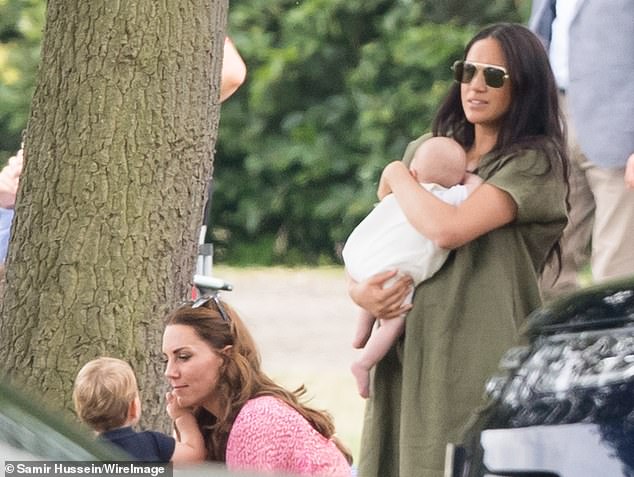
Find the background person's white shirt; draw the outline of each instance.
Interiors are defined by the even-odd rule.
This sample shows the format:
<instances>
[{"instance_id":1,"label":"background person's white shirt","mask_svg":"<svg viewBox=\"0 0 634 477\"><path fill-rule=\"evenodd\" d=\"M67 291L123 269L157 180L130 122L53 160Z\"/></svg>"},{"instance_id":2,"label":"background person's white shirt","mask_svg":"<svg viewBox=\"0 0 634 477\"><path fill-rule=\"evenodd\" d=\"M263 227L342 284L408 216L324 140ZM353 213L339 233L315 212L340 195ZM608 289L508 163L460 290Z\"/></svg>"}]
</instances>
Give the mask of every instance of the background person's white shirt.
<instances>
[{"instance_id":1,"label":"background person's white shirt","mask_svg":"<svg viewBox=\"0 0 634 477\"><path fill-rule=\"evenodd\" d=\"M551 40L549 51L550 62L559 88L566 90L569 84L569 34L570 26L577 10L577 6L578 0L558 0L556 3L556 17L552 24Z\"/></svg>"}]
</instances>

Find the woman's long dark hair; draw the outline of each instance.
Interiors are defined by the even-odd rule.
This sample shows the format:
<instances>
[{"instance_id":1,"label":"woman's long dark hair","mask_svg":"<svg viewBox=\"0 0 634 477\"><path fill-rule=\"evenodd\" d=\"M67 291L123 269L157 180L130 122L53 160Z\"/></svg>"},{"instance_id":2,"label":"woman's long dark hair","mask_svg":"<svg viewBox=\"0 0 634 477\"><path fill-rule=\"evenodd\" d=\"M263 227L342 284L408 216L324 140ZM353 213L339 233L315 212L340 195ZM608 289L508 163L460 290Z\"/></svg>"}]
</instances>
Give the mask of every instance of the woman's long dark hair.
<instances>
[{"instance_id":1,"label":"woman's long dark hair","mask_svg":"<svg viewBox=\"0 0 634 477\"><path fill-rule=\"evenodd\" d=\"M569 167L566 140L565 123L559 106L558 91L546 51L537 37L529 30L520 24L498 23L481 30L465 47L463 60L475 42L488 38L497 40L504 54L510 79L512 100L509 109L502 120L496 144L491 152L501 155L524 149L541 149L551 161L551 171L560 176L562 181L566 186L566 205L568 210L569 180ZM435 136L451 136L467 150L473 145L475 138L474 125L467 120L461 101L460 84L456 83L451 86L447 96L437 112L432 125L432 131ZM553 245L547 256L549 259L556 255L560 262L561 252L559 241Z\"/></svg>"},{"instance_id":2,"label":"woman's long dark hair","mask_svg":"<svg viewBox=\"0 0 634 477\"><path fill-rule=\"evenodd\" d=\"M325 437L332 440L348 461L352 464L352 457L350 453L336 437L333 420L328 413L308 407L301 401L306 389L302 386L294 391L290 391L277 384L263 372L259 355L255 343L243 322L233 308L223 302L219 302L228 315L229 321L223 320L220 312L210 300L207 305L195 308L185 304L173 311L166 319L166 325L182 325L191 327L200 339L206 342L223 360L218 381L218 394L223 397L221 403L222 412L216 417L201 407L194 412L204 438L209 460L224 461L229 433L240 410L251 399L262 396L274 396L295 410L307 420L313 428ZM227 352L220 352L227 346L232 346Z\"/></svg>"}]
</instances>

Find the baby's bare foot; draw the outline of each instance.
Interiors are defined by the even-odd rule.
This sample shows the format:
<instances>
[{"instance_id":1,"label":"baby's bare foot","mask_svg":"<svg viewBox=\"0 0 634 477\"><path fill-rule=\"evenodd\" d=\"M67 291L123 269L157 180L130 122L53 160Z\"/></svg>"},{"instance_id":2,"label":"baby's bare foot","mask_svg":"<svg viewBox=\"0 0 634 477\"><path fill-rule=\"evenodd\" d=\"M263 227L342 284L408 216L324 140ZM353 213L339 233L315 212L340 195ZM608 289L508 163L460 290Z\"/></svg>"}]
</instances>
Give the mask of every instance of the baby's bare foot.
<instances>
[{"instance_id":1,"label":"baby's bare foot","mask_svg":"<svg viewBox=\"0 0 634 477\"><path fill-rule=\"evenodd\" d=\"M368 398L370 394L369 390L370 382L370 374L369 369L365 367L358 362L356 362L351 365L351 369L352 373L355 378L360 396L364 398Z\"/></svg>"}]
</instances>

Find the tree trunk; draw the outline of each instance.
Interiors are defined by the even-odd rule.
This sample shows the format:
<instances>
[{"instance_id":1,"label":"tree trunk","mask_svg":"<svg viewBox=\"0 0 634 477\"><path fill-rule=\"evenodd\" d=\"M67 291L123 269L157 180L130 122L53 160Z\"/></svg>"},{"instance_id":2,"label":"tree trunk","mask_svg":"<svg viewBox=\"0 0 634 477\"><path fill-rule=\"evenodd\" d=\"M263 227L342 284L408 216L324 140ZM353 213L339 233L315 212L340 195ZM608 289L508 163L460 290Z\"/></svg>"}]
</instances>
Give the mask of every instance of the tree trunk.
<instances>
[{"instance_id":1,"label":"tree trunk","mask_svg":"<svg viewBox=\"0 0 634 477\"><path fill-rule=\"evenodd\" d=\"M39 76L28 125L24 165L6 271L6 282L0 320L0 360L8 376L46 396L46 401L57 407L71 409L71 389L77 371L87 360L104 355L122 358L133 365L141 388L145 423L157 425L165 416L162 404L165 387L160 349L164 315L188 295L197 252L197 245L219 120L219 86L227 0L49 0Z\"/></svg>"}]
</instances>

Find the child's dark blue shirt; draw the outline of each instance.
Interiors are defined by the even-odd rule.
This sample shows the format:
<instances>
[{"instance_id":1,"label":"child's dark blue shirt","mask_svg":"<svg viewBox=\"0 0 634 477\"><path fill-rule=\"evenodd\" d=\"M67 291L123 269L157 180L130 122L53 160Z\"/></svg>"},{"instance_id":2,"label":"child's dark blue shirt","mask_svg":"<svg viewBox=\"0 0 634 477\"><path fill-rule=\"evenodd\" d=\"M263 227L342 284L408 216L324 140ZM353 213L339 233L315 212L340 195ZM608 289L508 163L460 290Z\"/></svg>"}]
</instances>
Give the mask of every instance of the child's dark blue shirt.
<instances>
[{"instance_id":1,"label":"child's dark blue shirt","mask_svg":"<svg viewBox=\"0 0 634 477\"><path fill-rule=\"evenodd\" d=\"M123 427L102 433L100 437L119 447L137 460L147 462L169 462L173 455L175 448L175 439L165 434L152 431L135 432L131 427Z\"/></svg>"}]
</instances>

